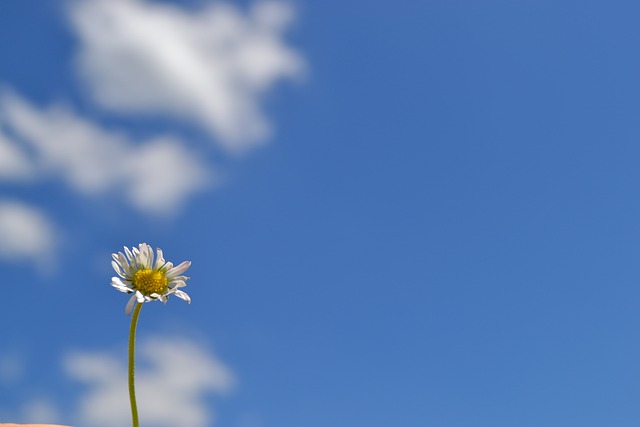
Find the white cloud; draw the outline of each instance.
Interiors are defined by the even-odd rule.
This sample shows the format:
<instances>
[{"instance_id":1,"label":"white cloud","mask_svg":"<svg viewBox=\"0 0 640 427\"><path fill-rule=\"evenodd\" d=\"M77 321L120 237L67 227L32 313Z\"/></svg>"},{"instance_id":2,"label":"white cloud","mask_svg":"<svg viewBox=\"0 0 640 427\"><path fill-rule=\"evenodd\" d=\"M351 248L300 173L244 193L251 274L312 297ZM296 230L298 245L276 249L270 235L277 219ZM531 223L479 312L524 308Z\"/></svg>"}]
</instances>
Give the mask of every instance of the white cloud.
<instances>
[{"instance_id":1,"label":"white cloud","mask_svg":"<svg viewBox=\"0 0 640 427\"><path fill-rule=\"evenodd\" d=\"M194 10L151 0L73 0L68 3L69 21L78 38L76 64L86 83L91 97L98 105L117 113L150 115L180 120L203 127L228 152L241 152L264 141L270 134L270 125L261 108L261 99L279 80L301 77L306 66L299 54L284 41L283 34L294 19L293 9L288 4L269 0L260 0L244 11L230 4L216 3ZM91 197L116 196L144 213L171 215L179 210L190 196L214 183L215 177L207 160L193 152L181 138L165 134L143 141L134 141L125 133L117 132L64 106L42 107L4 90L0 95L0 184L31 182L47 179L57 179L79 194ZM52 224L42 212L19 202L3 202L0 198L0 260L35 260L40 266L51 267L58 236Z\"/></svg>"},{"instance_id":2,"label":"white cloud","mask_svg":"<svg viewBox=\"0 0 640 427\"><path fill-rule=\"evenodd\" d=\"M22 377L24 373L24 365L23 358L17 353L11 353L0 356L0 386L13 384L19 381Z\"/></svg>"},{"instance_id":3,"label":"white cloud","mask_svg":"<svg viewBox=\"0 0 640 427\"><path fill-rule=\"evenodd\" d=\"M35 169L28 157L19 147L15 142L2 132L0 127L0 180L21 180L29 179L35 174Z\"/></svg>"},{"instance_id":4,"label":"white cloud","mask_svg":"<svg viewBox=\"0 0 640 427\"><path fill-rule=\"evenodd\" d=\"M210 351L195 343L181 338L156 338L139 345L136 352L136 393L141 424L153 427L203 427L212 425L214 415L205 399L208 392L227 393L233 386L233 375ZM74 353L65 358L65 369L70 377L86 384L89 388L80 399L78 407L78 424L89 427L120 427L130 422L130 411L127 387L127 375L123 354L119 358L106 353Z\"/></svg>"},{"instance_id":5,"label":"white cloud","mask_svg":"<svg viewBox=\"0 0 640 427\"><path fill-rule=\"evenodd\" d=\"M205 166L196 159L193 154L189 153L177 139L169 137L162 137L140 147L136 150L127 155L124 167L130 177L126 192L132 204L144 211L159 211L172 210L183 203L183 199L206 186L209 181L208 173Z\"/></svg>"},{"instance_id":6,"label":"white cloud","mask_svg":"<svg viewBox=\"0 0 640 427\"><path fill-rule=\"evenodd\" d=\"M45 215L38 210L20 202L6 201L0 201L0 258L11 260L29 260L34 261L41 267L45 268L49 266L53 258L53 254L56 244L56 233L54 227Z\"/></svg>"},{"instance_id":7,"label":"white cloud","mask_svg":"<svg viewBox=\"0 0 640 427\"><path fill-rule=\"evenodd\" d=\"M48 424L58 422L61 418L60 413L56 405L48 399L44 398L35 398L24 404L21 409L23 422L34 423L46 423Z\"/></svg>"},{"instance_id":8,"label":"white cloud","mask_svg":"<svg viewBox=\"0 0 640 427\"><path fill-rule=\"evenodd\" d=\"M304 66L299 54L283 43L282 34L293 18L292 8L284 3L269 1L257 2L246 14L231 5L217 3L197 11L188 11L172 5L141 0L91 0L72 2L70 9L71 22L81 42L77 64L96 102L106 108L125 113L160 114L192 121L209 131L226 150L238 152L262 141L269 135L270 127L260 108L260 96L280 79L301 76Z\"/></svg>"},{"instance_id":9,"label":"white cloud","mask_svg":"<svg viewBox=\"0 0 640 427\"><path fill-rule=\"evenodd\" d=\"M107 193L121 194L136 208L149 213L171 213L180 207L187 197L201 189L208 184L210 177L203 162L185 148L184 144L175 137L162 137L137 145L121 134L110 132L62 107L54 107L46 110L38 109L19 97L5 93L0 98L0 122L12 131L12 135L34 153L33 160L41 173L60 177L74 189L85 195L99 195Z\"/></svg>"},{"instance_id":10,"label":"white cloud","mask_svg":"<svg viewBox=\"0 0 640 427\"><path fill-rule=\"evenodd\" d=\"M0 426L15 427L22 426L22 423L30 423L27 425L33 425L33 423L43 423L47 425L58 422L62 419L59 408L52 400L47 397L40 396L33 398L18 406L8 410L0 408L0 420L4 421L9 420L20 424L0 424Z\"/></svg>"}]
</instances>

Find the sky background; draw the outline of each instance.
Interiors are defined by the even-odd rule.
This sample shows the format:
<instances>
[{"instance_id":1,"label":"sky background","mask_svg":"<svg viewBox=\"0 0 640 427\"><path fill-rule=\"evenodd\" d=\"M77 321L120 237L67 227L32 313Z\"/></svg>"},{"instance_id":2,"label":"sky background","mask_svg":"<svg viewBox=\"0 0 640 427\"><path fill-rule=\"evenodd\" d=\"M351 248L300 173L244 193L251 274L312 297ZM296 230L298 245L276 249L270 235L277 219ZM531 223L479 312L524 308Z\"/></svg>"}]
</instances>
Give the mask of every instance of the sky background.
<instances>
[{"instance_id":1,"label":"sky background","mask_svg":"<svg viewBox=\"0 0 640 427\"><path fill-rule=\"evenodd\" d=\"M0 0L0 263L4 290L0 312L0 421L61 423L82 427L120 427L130 422L126 383L127 297L111 287L110 254L143 242L162 248L169 261L192 260L187 288L192 304L177 299L144 305L138 326L137 379L141 421L146 427L389 427L636 426L640 419L639 261L640 257L640 105L639 4L631 1L352 1L227 2L150 0L33 1Z\"/></svg>"}]
</instances>

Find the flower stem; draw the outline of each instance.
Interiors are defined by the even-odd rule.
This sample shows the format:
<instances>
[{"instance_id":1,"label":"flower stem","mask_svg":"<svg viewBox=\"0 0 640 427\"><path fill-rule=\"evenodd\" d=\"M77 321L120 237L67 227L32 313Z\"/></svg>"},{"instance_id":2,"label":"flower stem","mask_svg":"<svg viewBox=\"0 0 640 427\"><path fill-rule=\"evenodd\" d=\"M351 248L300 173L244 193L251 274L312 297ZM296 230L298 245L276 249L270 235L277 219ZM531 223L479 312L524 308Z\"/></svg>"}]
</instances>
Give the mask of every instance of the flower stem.
<instances>
[{"instance_id":1,"label":"flower stem","mask_svg":"<svg viewBox=\"0 0 640 427\"><path fill-rule=\"evenodd\" d=\"M135 394L134 377L134 360L135 340L137 323L140 311L143 304L137 303L133 312L130 329L129 342L128 378L129 391L132 417L132 421L133 427L139 427L137 406Z\"/></svg>"}]
</instances>

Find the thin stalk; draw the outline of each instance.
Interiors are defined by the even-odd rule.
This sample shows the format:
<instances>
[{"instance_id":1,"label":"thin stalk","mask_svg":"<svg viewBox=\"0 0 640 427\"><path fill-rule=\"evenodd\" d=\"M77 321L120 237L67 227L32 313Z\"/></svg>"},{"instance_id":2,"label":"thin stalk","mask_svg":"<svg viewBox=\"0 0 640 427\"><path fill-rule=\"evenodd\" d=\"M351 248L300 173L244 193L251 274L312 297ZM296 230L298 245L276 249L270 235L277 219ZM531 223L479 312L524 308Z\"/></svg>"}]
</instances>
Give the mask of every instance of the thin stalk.
<instances>
[{"instance_id":1,"label":"thin stalk","mask_svg":"<svg viewBox=\"0 0 640 427\"><path fill-rule=\"evenodd\" d=\"M130 329L129 342L128 376L128 380L130 400L132 416L132 423L133 427L139 427L137 406L135 394L134 375L134 363L135 343L136 329L140 311L143 304L137 303L133 312Z\"/></svg>"}]
</instances>

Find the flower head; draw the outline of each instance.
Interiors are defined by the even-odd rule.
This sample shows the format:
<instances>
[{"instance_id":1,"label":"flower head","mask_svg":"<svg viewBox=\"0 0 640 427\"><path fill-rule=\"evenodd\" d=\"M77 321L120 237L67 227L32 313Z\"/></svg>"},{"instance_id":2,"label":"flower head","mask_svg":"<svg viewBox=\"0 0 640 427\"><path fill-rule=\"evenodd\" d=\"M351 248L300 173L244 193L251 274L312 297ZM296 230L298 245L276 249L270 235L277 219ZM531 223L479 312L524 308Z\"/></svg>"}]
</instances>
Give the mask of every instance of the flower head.
<instances>
[{"instance_id":1,"label":"flower head","mask_svg":"<svg viewBox=\"0 0 640 427\"><path fill-rule=\"evenodd\" d=\"M178 288L186 286L186 282L189 278L181 275L190 267L191 261L186 261L174 267L172 263L164 260L162 250L157 248L154 262L154 251L149 245L143 243L131 249L124 247L124 253L111 254L113 258L112 265L119 277L112 277L112 286L123 293L133 294L126 307L126 314L129 315L132 311L136 302L141 303L157 300L166 303L170 293L190 303L190 297Z\"/></svg>"}]
</instances>

